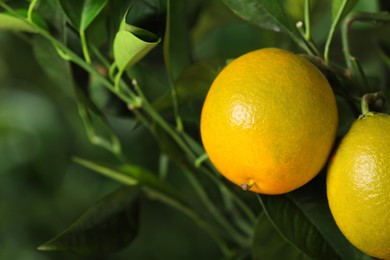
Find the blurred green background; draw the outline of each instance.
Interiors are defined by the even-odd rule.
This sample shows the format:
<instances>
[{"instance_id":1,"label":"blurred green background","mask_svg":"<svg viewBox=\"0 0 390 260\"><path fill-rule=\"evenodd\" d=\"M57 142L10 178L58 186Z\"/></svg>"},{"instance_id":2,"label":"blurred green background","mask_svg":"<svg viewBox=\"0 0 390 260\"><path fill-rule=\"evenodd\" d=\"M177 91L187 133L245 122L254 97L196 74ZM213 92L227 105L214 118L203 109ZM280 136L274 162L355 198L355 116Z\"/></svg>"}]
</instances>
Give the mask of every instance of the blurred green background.
<instances>
[{"instance_id":1,"label":"blurred green background","mask_svg":"<svg viewBox=\"0 0 390 260\"><path fill-rule=\"evenodd\" d=\"M8 32L0 31L0 259L86 259L67 253L50 253L37 251L36 247L45 242L73 222L81 213L98 199L116 188L118 184L79 166L72 161L72 155L95 160L115 160L112 155L90 144L78 112L69 82L55 82L48 76L37 62L32 48L24 36ZM121 252L113 255L108 259L213 259L220 258L220 252L210 237L185 216L157 202L145 201L142 206L139 236L132 245ZM220 1L199 1L202 6L191 24L193 53L196 60L216 60L220 67L227 60L254 49L273 46L293 50L297 50L287 36L263 30L239 19ZM140 127L133 130L135 123L132 119L110 116L109 119L121 138L126 155L132 162L157 172L160 156L159 147L147 129ZM352 36L357 38L352 47L352 52L360 57L368 75L376 80L379 90L388 83L388 76L382 62L370 49L370 39L379 33L366 26L358 27ZM328 1L318 0L313 9L313 36L320 44L324 41L329 28L330 14ZM283 5L294 21L302 18L302 0L286 0ZM380 1L361 1L360 8L375 11L379 9ZM332 57L342 62L340 44L336 36L335 47L336 51L332 51ZM382 8L388 8L388 1L382 1ZM169 171L174 174L176 169L172 166ZM359 38L365 32L365 41Z\"/></svg>"},{"instance_id":2,"label":"blurred green background","mask_svg":"<svg viewBox=\"0 0 390 260\"><path fill-rule=\"evenodd\" d=\"M15 35L0 31L0 192L0 259L79 259L70 253L50 253L37 251L36 247L64 229L78 217L81 213L98 199L116 188L118 184L95 173L88 171L72 162L72 156L109 160L113 160L112 155L90 144L86 135L84 127L76 108L76 104L69 91L63 89L60 82L51 82L36 62L30 45ZM141 226L137 240L123 252L113 255L109 259L196 259L213 256L219 256L219 251L212 240L190 220L181 214L156 202L144 201L141 213ZM159 160L159 149L153 138L145 128L140 127L133 131L134 123L131 119L112 118L111 122L121 136L125 152L133 162L155 171Z\"/></svg>"}]
</instances>

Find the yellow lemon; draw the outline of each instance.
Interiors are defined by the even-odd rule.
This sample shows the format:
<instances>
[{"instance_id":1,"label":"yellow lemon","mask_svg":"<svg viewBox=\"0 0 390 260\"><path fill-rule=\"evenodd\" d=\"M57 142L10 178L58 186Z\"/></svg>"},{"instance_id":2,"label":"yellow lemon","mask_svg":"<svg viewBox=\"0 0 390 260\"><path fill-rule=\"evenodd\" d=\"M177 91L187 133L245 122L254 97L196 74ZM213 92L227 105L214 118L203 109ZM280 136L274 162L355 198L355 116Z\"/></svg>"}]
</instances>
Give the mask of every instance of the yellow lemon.
<instances>
[{"instance_id":1,"label":"yellow lemon","mask_svg":"<svg viewBox=\"0 0 390 260\"><path fill-rule=\"evenodd\" d=\"M273 48L266 48L248 53L236 59L225 67L215 79L207 95L201 114L201 135L203 144L210 159L219 171L229 180L245 189L264 194L279 194L288 192L302 186L313 178L323 167L327 160L334 142L338 120L337 108L334 94L327 80L319 70L303 57L284 50Z\"/></svg>"},{"instance_id":2,"label":"yellow lemon","mask_svg":"<svg viewBox=\"0 0 390 260\"><path fill-rule=\"evenodd\" d=\"M382 259L390 259L390 116L385 114L375 114L370 112L353 123L352 127L342 140L330 163L327 178L327 192L330 208L336 222L342 232L351 243L367 254Z\"/></svg>"}]
</instances>

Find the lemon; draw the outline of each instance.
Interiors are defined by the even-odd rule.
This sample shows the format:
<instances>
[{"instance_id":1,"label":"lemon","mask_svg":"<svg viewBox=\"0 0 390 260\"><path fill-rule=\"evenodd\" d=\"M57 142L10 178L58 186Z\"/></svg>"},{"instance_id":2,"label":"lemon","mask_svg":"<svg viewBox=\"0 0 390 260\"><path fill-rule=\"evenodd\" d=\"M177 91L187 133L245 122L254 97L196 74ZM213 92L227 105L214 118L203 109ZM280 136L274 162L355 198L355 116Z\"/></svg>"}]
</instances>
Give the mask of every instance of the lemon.
<instances>
[{"instance_id":1,"label":"lemon","mask_svg":"<svg viewBox=\"0 0 390 260\"><path fill-rule=\"evenodd\" d=\"M303 57L284 50L273 48L266 48L247 53L228 64L218 75L213 82L206 97L201 114L201 136L204 147L211 161L223 176L235 184L255 192L266 194L282 194L298 188L312 179L323 167L327 160L334 142L338 120L337 108L334 94L327 80L319 70Z\"/></svg>"},{"instance_id":2,"label":"lemon","mask_svg":"<svg viewBox=\"0 0 390 260\"><path fill-rule=\"evenodd\" d=\"M390 259L390 115L370 112L354 122L347 134L343 138L330 163L327 178L327 192L330 209L338 227L350 242L368 255L383 259Z\"/></svg>"}]
</instances>

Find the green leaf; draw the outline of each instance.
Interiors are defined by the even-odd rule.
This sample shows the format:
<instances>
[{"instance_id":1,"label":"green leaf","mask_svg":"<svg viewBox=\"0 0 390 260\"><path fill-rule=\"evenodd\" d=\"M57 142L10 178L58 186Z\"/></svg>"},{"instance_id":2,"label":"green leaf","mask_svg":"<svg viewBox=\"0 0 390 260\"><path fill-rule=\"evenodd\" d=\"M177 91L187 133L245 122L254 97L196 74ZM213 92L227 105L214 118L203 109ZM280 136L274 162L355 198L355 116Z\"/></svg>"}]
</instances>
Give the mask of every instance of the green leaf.
<instances>
[{"instance_id":1,"label":"green leaf","mask_svg":"<svg viewBox=\"0 0 390 260\"><path fill-rule=\"evenodd\" d=\"M167 1L155 0L139 0L135 1L132 1L131 5L128 10L125 18L126 23L147 30L160 37L164 34L165 28L166 17L167 9Z\"/></svg>"},{"instance_id":2,"label":"green leaf","mask_svg":"<svg viewBox=\"0 0 390 260\"><path fill-rule=\"evenodd\" d=\"M193 211L181 197L176 190L165 181L158 178L157 176L146 169L136 165L128 164L121 166L106 165L94 162L79 158L75 158L74 161L83 166L99 173L122 184L132 186L137 184L143 187L143 190L147 196L151 199L159 200L160 201L179 210L192 218L203 226L207 226L196 212Z\"/></svg>"},{"instance_id":3,"label":"green leaf","mask_svg":"<svg viewBox=\"0 0 390 260\"><path fill-rule=\"evenodd\" d=\"M381 8L380 7L379 0L365 1L359 1L357 0L358 2L354 8L353 6L353 11L356 12L363 12L376 13L380 13Z\"/></svg>"},{"instance_id":4,"label":"green leaf","mask_svg":"<svg viewBox=\"0 0 390 260\"><path fill-rule=\"evenodd\" d=\"M331 27L328 34L325 46L324 54L324 58L327 64L328 62L329 64L329 57L330 45L332 41L335 32L340 22L345 15L347 15L350 10L357 4L358 0L333 0L332 3L332 22Z\"/></svg>"},{"instance_id":5,"label":"green leaf","mask_svg":"<svg viewBox=\"0 0 390 260\"><path fill-rule=\"evenodd\" d=\"M359 0L332 0L332 20L337 23L351 11L353 7L357 4Z\"/></svg>"},{"instance_id":6,"label":"green leaf","mask_svg":"<svg viewBox=\"0 0 390 260\"><path fill-rule=\"evenodd\" d=\"M67 0L59 0L62 8L70 23L73 27L79 31L81 43L85 61L88 63L91 63L91 59L88 48L88 45L85 32L88 27L97 16L102 10L108 2L107 0L85 0L81 1Z\"/></svg>"},{"instance_id":7,"label":"green leaf","mask_svg":"<svg viewBox=\"0 0 390 260\"><path fill-rule=\"evenodd\" d=\"M218 70L210 64L205 62L202 62L191 65L185 69L177 79L175 83L176 93L179 105L188 103L196 100L200 100L204 99L211 84L214 79L218 73ZM167 93L156 100L153 104L156 110L162 111L168 109L172 107L172 97L170 93Z\"/></svg>"},{"instance_id":8,"label":"green leaf","mask_svg":"<svg viewBox=\"0 0 390 260\"><path fill-rule=\"evenodd\" d=\"M99 109L80 89L76 87L75 90L77 101L79 113L84 123L88 137L93 144L104 148L118 156L119 158L123 157L121 144L119 139L113 128L111 126L106 117Z\"/></svg>"},{"instance_id":9,"label":"green leaf","mask_svg":"<svg viewBox=\"0 0 390 260\"><path fill-rule=\"evenodd\" d=\"M224 65L226 58L238 57L244 53L257 49L272 46L282 48L288 48L292 43L287 34L282 34L272 31L263 29L253 24L242 21L236 21L232 22L229 22L215 28L204 29L205 31L194 39L195 42L194 49L195 54L198 59L202 59L210 57L218 56L223 58L223 60L218 60L220 68ZM208 14L208 16L212 16L215 14Z\"/></svg>"},{"instance_id":10,"label":"green leaf","mask_svg":"<svg viewBox=\"0 0 390 260\"><path fill-rule=\"evenodd\" d=\"M37 32L35 28L28 23L27 21L9 14L4 13L0 13L0 30L8 30L22 32L28 32L33 33Z\"/></svg>"},{"instance_id":11,"label":"green leaf","mask_svg":"<svg viewBox=\"0 0 390 260\"><path fill-rule=\"evenodd\" d=\"M281 5L279 0L223 0L226 5L235 13L240 17L245 20L250 22L260 27L278 32L286 33L299 45L306 50L306 47L301 38L296 28L292 26Z\"/></svg>"},{"instance_id":12,"label":"green leaf","mask_svg":"<svg viewBox=\"0 0 390 260\"><path fill-rule=\"evenodd\" d=\"M140 189L137 187L122 187L107 195L98 201L90 208L74 223L67 229L56 237L44 244L38 247L38 250L49 251L70 251L82 255L105 255L113 253L122 249L128 245L136 238L138 231L139 207L139 193Z\"/></svg>"},{"instance_id":13,"label":"green leaf","mask_svg":"<svg viewBox=\"0 0 390 260\"><path fill-rule=\"evenodd\" d=\"M123 30L118 32L114 40L114 56L116 64L121 72L122 71L138 62L140 60L151 50L160 42L160 39L152 34L140 28L127 26L131 28L131 30Z\"/></svg>"},{"instance_id":14,"label":"green leaf","mask_svg":"<svg viewBox=\"0 0 390 260\"><path fill-rule=\"evenodd\" d=\"M334 220L329 208L326 195L325 179L325 175L320 175L308 184L297 190L286 195L291 202L298 206L308 220L316 227L323 237L342 259L372 259L366 255L352 245L343 235L338 228Z\"/></svg>"},{"instance_id":15,"label":"green leaf","mask_svg":"<svg viewBox=\"0 0 390 260\"><path fill-rule=\"evenodd\" d=\"M97 172L122 184L131 186L136 185L142 185L148 192L161 195L162 198L169 198L169 201L175 200L183 203L182 199L176 194L175 190L171 187L164 181L159 179L157 176L146 169L136 165L128 164L119 167L117 166L105 165L98 163L78 158L75 158L75 161L81 165Z\"/></svg>"},{"instance_id":16,"label":"green leaf","mask_svg":"<svg viewBox=\"0 0 390 260\"><path fill-rule=\"evenodd\" d=\"M71 95L73 90L73 82L68 79L72 78L70 68L69 62L65 61L60 57L51 43L47 40L42 37L37 35L37 36L33 38L32 43L34 54L38 63L42 69L57 87L61 88L66 94ZM47 65L50 64L50 66Z\"/></svg>"},{"instance_id":17,"label":"green leaf","mask_svg":"<svg viewBox=\"0 0 390 260\"><path fill-rule=\"evenodd\" d=\"M51 30L55 29L57 33L57 37L61 37L59 36L64 33L63 32L65 25L66 18L58 1L40 1L39 3L36 7L33 12L33 18L35 23L36 23L35 19L34 19L36 15L40 17L41 17L43 22L47 21L50 25ZM48 26L44 27L48 29Z\"/></svg>"},{"instance_id":18,"label":"green leaf","mask_svg":"<svg viewBox=\"0 0 390 260\"><path fill-rule=\"evenodd\" d=\"M277 231L264 213L262 212L259 216L256 223L255 228L253 241L252 248L252 253L253 259L282 259L297 260L310 259L285 240Z\"/></svg>"},{"instance_id":19,"label":"green leaf","mask_svg":"<svg viewBox=\"0 0 390 260\"><path fill-rule=\"evenodd\" d=\"M141 28L132 24L127 23L129 13L133 10L134 5L131 5L127 12L122 20L119 30L116 34L113 45L114 60L115 60L112 68L118 68L118 72L115 77L115 84L116 88L119 88L121 78L126 69L131 67L139 61L156 46L162 40L153 33L147 30Z\"/></svg>"},{"instance_id":20,"label":"green leaf","mask_svg":"<svg viewBox=\"0 0 390 260\"><path fill-rule=\"evenodd\" d=\"M108 1L109 0L84 0L83 10L82 11L81 16L80 27L80 31L85 31L88 27L96 17L103 9L106 5Z\"/></svg>"},{"instance_id":21,"label":"green leaf","mask_svg":"<svg viewBox=\"0 0 390 260\"><path fill-rule=\"evenodd\" d=\"M127 174L124 173L115 168L105 165L94 162L79 158L74 158L74 161L79 164L85 167L103 175L120 183L124 185L131 186L133 186L139 184L139 181L137 176L145 176L148 174L143 174L143 170L142 168L138 168L134 166L131 172Z\"/></svg>"},{"instance_id":22,"label":"green leaf","mask_svg":"<svg viewBox=\"0 0 390 260\"><path fill-rule=\"evenodd\" d=\"M189 207L186 201L180 196L176 190L163 180L159 179L156 175L141 167L129 164L120 167L114 166L109 166L101 164L78 158L74 160L81 165L97 172L105 176L125 185L130 185L130 186L138 184L142 186L145 193L149 199L158 200L182 212L194 220L199 226L203 228L220 243L223 244L213 226L210 226L197 212L193 211L191 207Z\"/></svg>"},{"instance_id":23,"label":"green leaf","mask_svg":"<svg viewBox=\"0 0 390 260\"><path fill-rule=\"evenodd\" d=\"M69 22L74 28L78 29L80 28L82 12L83 12L84 1L80 0L58 0L63 11Z\"/></svg>"},{"instance_id":24,"label":"green leaf","mask_svg":"<svg viewBox=\"0 0 390 260\"><path fill-rule=\"evenodd\" d=\"M340 259L337 254L330 245L324 238L317 228L310 219L306 217L304 213L288 196L284 195L276 196L258 195L259 200L268 218L280 235L284 239L299 252L307 257L317 259Z\"/></svg>"},{"instance_id":25,"label":"green leaf","mask_svg":"<svg viewBox=\"0 0 390 260\"><path fill-rule=\"evenodd\" d=\"M188 155L182 151L182 150L177 143L173 140L171 136L166 133L160 126L156 125L153 128L153 132L155 136L158 141L159 146L162 153L167 155L174 163L180 166L182 166L186 165L187 161L187 157Z\"/></svg>"},{"instance_id":26,"label":"green leaf","mask_svg":"<svg viewBox=\"0 0 390 260\"><path fill-rule=\"evenodd\" d=\"M108 0L58 0L63 11L71 25L76 29L81 31L85 31L88 27L107 4Z\"/></svg>"},{"instance_id":27,"label":"green leaf","mask_svg":"<svg viewBox=\"0 0 390 260\"><path fill-rule=\"evenodd\" d=\"M319 176L311 182L298 190L287 194L275 196L259 195L258 197L266 215L281 237L297 250L309 258L319 259L370 259L351 245L341 233L335 223L329 209L326 196L325 180Z\"/></svg>"},{"instance_id":28,"label":"green leaf","mask_svg":"<svg viewBox=\"0 0 390 260\"><path fill-rule=\"evenodd\" d=\"M378 46L378 50L379 56L384 63L387 67L389 70L390 68L390 55L386 50L385 44L379 43Z\"/></svg>"},{"instance_id":29,"label":"green leaf","mask_svg":"<svg viewBox=\"0 0 390 260\"><path fill-rule=\"evenodd\" d=\"M116 32L118 31L118 29L122 22L124 14L125 15L127 11L127 10L124 6L128 7L133 0L116 0L114 1L108 1L107 6L107 15L108 13L110 17L111 18L106 20L106 23L107 29L110 33L108 34L113 37L107 42L111 45Z\"/></svg>"},{"instance_id":30,"label":"green leaf","mask_svg":"<svg viewBox=\"0 0 390 260\"><path fill-rule=\"evenodd\" d=\"M189 66L192 62L192 58L191 53L189 29L187 27L187 12L186 14L187 1L183 0L167 0L167 19L166 30L164 40L164 54L166 66L170 77L172 81L175 81L182 71Z\"/></svg>"}]
</instances>

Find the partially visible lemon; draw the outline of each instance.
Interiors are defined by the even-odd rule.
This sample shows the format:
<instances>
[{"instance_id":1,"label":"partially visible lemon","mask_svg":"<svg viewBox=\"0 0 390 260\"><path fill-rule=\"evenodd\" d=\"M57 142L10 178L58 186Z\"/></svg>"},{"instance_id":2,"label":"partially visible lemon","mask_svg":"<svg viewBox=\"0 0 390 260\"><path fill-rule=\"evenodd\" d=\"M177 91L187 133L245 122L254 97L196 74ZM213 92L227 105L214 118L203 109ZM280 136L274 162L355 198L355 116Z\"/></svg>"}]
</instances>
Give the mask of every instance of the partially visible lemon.
<instances>
[{"instance_id":1,"label":"partially visible lemon","mask_svg":"<svg viewBox=\"0 0 390 260\"><path fill-rule=\"evenodd\" d=\"M221 173L232 182L246 189L263 194L280 194L288 192L300 187L309 181L320 172L327 160L334 142L338 120L336 100L328 81L318 69L303 57L284 50L272 48L267 48L248 53L238 58L225 67L215 79L208 93L202 110L201 121L201 136L206 151L211 161Z\"/></svg>"},{"instance_id":2,"label":"partially visible lemon","mask_svg":"<svg viewBox=\"0 0 390 260\"><path fill-rule=\"evenodd\" d=\"M367 254L382 259L390 259L390 116L386 114L374 113L370 112L354 122L351 128L342 140L329 166L327 178L327 192L330 208L336 222L342 232L351 243Z\"/></svg>"}]
</instances>

